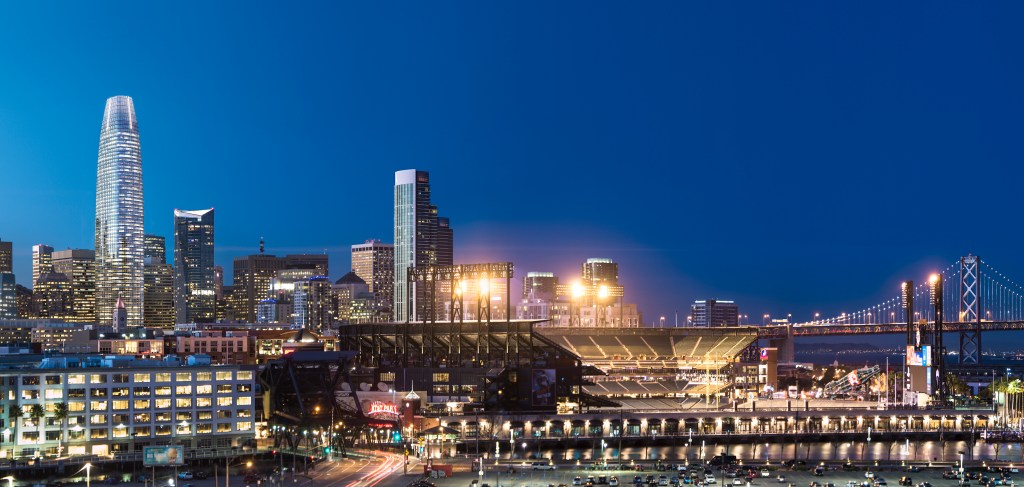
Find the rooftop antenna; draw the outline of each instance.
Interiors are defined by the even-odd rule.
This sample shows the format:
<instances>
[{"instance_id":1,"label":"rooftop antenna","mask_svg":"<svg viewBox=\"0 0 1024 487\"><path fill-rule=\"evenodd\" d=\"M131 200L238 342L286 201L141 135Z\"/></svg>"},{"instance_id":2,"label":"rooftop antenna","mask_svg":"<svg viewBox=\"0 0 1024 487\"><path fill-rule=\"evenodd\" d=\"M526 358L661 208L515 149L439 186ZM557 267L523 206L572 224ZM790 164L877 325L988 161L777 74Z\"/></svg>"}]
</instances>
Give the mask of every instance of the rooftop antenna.
<instances>
[{"instance_id":1,"label":"rooftop antenna","mask_svg":"<svg viewBox=\"0 0 1024 487\"><path fill-rule=\"evenodd\" d=\"M261 255L264 254L264 239L261 235L259 247L259 252Z\"/></svg>"}]
</instances>

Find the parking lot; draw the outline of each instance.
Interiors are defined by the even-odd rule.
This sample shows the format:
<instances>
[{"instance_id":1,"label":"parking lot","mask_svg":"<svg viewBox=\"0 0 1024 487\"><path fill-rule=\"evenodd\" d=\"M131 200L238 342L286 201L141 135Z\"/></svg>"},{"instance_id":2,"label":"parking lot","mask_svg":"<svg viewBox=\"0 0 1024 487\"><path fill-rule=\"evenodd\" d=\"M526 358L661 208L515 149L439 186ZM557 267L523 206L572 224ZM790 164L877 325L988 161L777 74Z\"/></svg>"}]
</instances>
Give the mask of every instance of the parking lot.
<instances>
[{"instance_id":1,"label":"parking lot","mask_svg":"<svg viewBox=\"0 0 1024 487\"><path fill-rule=\"evenodd\" d=\"M896 465L878 467L859 467L846 470L837 465L821 467L820 476L815 474L818 465L795 465L793 469L776 464L769 467L746 465L734 477L721 467L709 467L705 470L690 468L686 474L667 468L662 472L650 467L642 471L618 469L594 470L581 465L558 465L555 470L535 470L530 464L516 464L511 467L504 465L485 465L484 475L480 477L479 472L457 472L450 478L427 479L440 487L588 487L589 476L593 476L593 487L617 487L636 487L661 487L677 485L681 487L825 487L900 487L901 480L912 487L961 487L957 478L943 478L943 473L950 475L950 467L931 467L924 466L908 467ZM1004 479L999 473L989 472L983 467L967 468L967 475L976 474L987 478L970 480L969 487L991 487L1014 484L1017 473L1008 474ZM640 476L640 484L635 483L636 476ZM747 476L748 471L753 471L754 477Z\"/></svg>"}]
</instances>

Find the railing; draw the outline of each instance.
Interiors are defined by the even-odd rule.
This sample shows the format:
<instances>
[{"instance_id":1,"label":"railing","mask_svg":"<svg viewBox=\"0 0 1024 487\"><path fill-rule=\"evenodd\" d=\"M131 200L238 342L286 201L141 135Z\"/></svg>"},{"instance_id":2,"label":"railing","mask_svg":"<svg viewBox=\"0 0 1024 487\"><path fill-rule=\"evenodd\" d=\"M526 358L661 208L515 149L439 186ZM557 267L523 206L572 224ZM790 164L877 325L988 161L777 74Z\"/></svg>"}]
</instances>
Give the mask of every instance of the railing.
<instances>
[{"instance_id":1,"label":"railing","mask_svg":"<svg viewBox=\"0 0 1024 487\"><path fill-rule=\"evenodd\" d=\"M36 468L55 467L69 465L78 465L88 463L107 463L140 462L145 458L142 451L134 452L120 452L109 455L78 455L56 458L50 458L14 457L18 465L12 465L12 468ZM207 459L262 454L270 449L258 448L204 448L202 449L188 449L185 453L185 459Z\"/></svg>"}]
</instances>

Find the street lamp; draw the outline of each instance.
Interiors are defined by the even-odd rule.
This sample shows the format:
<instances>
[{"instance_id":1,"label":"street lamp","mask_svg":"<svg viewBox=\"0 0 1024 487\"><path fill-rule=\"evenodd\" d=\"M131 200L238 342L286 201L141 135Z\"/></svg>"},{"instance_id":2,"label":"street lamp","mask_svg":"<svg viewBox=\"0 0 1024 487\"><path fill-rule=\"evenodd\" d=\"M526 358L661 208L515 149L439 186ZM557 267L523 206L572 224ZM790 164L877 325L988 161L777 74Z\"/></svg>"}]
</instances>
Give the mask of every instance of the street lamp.
<instances>
[{"instance_id":1,"label":"street lamp","mask_svg":"<svg viewBox=\"0 0 1024 487\"><path fill-rule=\"evenodd\" d=\"M86 471L87 476L86 481L86 487L90 487L91 485L91 467L92 467L91 463L87 463L83 466Z\"/></svg>"},{"instance_id":2,"label":"street lamp","mask_svg":"<svg viewBox=\"0 0 1024 487\"><path fill-rule=\"evenodd\" d=\"M0 480L7 480L8 482L8 487L13 487L13 483L14 477L12 476L5 476L7 477L0 478Z\"/></svg>"}]
</instances>

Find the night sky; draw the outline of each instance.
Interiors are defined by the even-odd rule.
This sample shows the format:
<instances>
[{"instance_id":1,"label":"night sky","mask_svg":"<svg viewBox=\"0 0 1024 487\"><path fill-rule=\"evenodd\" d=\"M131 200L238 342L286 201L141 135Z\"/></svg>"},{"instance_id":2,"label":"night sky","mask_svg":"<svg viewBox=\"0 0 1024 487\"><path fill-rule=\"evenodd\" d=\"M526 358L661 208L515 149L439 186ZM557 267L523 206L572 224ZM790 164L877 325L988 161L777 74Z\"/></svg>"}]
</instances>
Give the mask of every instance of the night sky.
<instances>
[{"instance_id":1,"label":"night sky","mask_svg":"<svg viewBox=\"0 0 1024 487\"><path fill-rule=\"evenodd\" d=\"M172 209L217 208L217 261L230 273L232 257L256 252L261 235L270 253L329 252L334 279L349 271L348 246L372 238L392 240L392 173L409 167L430 171L436 203L455 229L457 262L512 260L520 273L544 269L571 276L588 256L618 260L628 300L639 303L648 323L679 309L681 321L694 298L735 299L750 316L848 312L896 295L900 279L920 279L971 251L1008 275L1024 282L1020 219L1024 64L1021 2L598 2L466 2L197 3L193 5L79 2L3 4L0 11L0 239L15 241L18 282L29 284L31 244L43 242L58 248L92 248L97 147L104 100L120 93L135 98L143 153L147 232L172 237Z\"/></svg>"}]
</instances>

